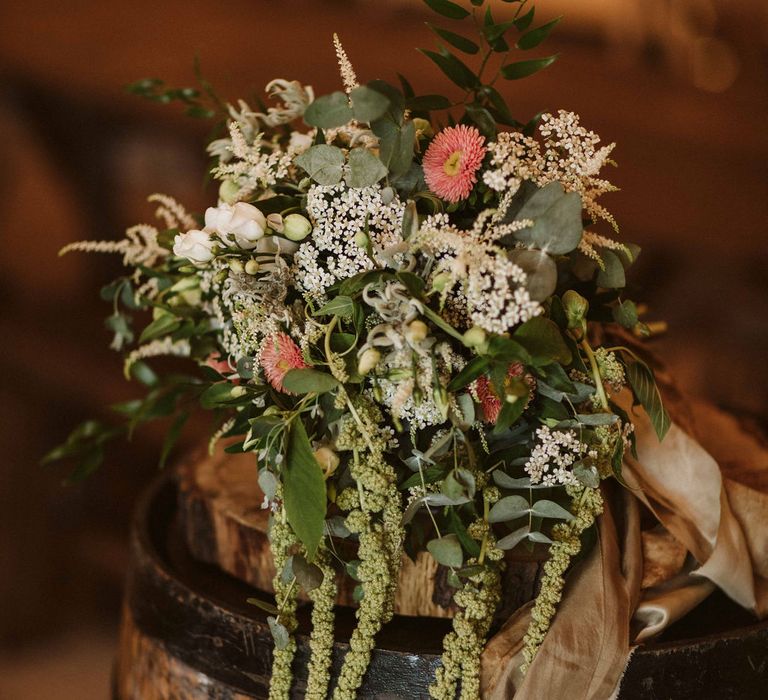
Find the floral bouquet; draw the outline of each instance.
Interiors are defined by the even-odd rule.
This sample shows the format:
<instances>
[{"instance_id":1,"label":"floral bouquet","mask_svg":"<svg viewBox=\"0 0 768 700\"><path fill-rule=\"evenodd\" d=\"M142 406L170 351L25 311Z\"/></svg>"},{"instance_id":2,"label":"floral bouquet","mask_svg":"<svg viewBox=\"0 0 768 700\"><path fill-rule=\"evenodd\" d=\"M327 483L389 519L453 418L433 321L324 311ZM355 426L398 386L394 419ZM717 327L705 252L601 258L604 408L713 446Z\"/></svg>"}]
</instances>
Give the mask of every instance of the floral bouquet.
<instances>
[{"instance_id":1,"label":"floral bouquet","mask_svg":"<svg viewBox=\"0 0 768 700\"><path fill-rule=\"evenodd\" d=\"M523 672L536 655L553 617L571 560L594 539L589 536L602 509L601 480L622 478L622 460L636 448L631 405L643 406L660 441L670 426L651 368L621 339L651 333L624 292L626 270L639 255L637 246L617 240L618 226L599 200L614 188L602 174L613 152L572 113L542 114L525 124L511 116L498 82L522 79L550 65L556 57L525 58L545 39L558 20L537 26L530 2L509 0L515 16L498 22L481 0L468 7L446 0L425 1L446 20L474 19L476 38L429 25L443 43L437 51L421 51L458 87L457 96L416 95L405 77L396 86L377 79L361 85L338 37L333 37L344 90L318 97L300 82L276 79L266 87L274 106L254 110L242 100L223 114L224 131L208 147L219 200L198 218L168 196L152 195L162 226L136 225L119 241L73 243L63 251L119 252L130 272L101 291L114 310L107 320L115 349L126 352L125 373L147 386L145 398L116 406L122 425L83 424L50 457L78 456L77 479L99 466L105 441L150 419L173 415L162 455L164 462L196 403L218 418L211 445L225 437L228 452L253 452L255 474L271 513L270 541L277 571L269 620L275 643L270 698L289 698L298 594L303 589L313 603L308 698L354 698L361 685L379 629L391 618L401 559L426 549L447 570L457 610L430 693L434 698L480 697L480 657L500 599L500 576L508 550L544 545L550 551L524 643ZM357 622L336 686L329 688L337 576L356 580ZM195 114L214 114L219 103L210 91L171 90L154 80L137 83L132 90L164 102L180 98ZM146 362L160 356L188 357L196 372L156 374ZM355 543L356 559L343 561L333 544L341 538Z\"/></svg>"}]
</instances>

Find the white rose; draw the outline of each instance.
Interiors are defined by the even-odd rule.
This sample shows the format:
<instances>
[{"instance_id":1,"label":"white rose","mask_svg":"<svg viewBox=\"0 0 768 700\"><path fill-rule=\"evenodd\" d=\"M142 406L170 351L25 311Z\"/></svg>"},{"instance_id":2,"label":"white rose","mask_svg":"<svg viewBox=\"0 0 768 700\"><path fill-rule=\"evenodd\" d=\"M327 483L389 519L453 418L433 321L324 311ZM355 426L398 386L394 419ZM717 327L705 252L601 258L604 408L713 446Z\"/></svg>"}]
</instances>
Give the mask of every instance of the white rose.
<instances>
[{"instance_id":1,"label":"white rose","mask_svg":"<svg viewBox=\"0 0 768 700\"><path fill-rule=\"evenodd\" d=\"M222 204L217 207L211 207L206 210L205 217L205 230L216 233L226 245L232 246L236 243L240 248L248 250L253 249L259 240L264 236L267 223L265 217L261 211L253 205L243 202L239 202L234 205Z\"/></svg>"},{"instance_id":2,"label":"white rose","mask_svg":"<svg viewBox=\"0 0 768 700\"><path fill-rule=\"evenodd\" d=\"M208 262L214 257L213 250L215 243L211 237L207 232L199 230L191 230L185 233L175 235L173 251L176 256L186 258L196 264L203 264Z\"/></svg>"}]
</instances>

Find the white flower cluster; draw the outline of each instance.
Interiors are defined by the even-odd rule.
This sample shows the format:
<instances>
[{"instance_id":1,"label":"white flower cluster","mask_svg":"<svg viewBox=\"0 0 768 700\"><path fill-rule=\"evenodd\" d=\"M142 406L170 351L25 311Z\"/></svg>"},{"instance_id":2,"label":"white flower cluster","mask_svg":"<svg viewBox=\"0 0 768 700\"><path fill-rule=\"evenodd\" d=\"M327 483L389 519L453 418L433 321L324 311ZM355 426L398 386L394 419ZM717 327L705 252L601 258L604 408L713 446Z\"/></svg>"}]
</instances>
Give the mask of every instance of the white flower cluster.
<instances>
[{"instance_id":1,"label":"white flower cluster","mask_svg":"<svg viewBox=\"0 0 768 700\"><path fill-rule=\"evenodd\" d=\"M505 333L518 324L540 314L543 309L539 303L532 300L526 287L527 276L523 269L511 261L507 251L493 242L530 222L498 223L495 210L486 210L477 217L474 227L468 231L461 230L451 223L447 214L439 214L427 218L419 231L414 246L436 259L431 282L442 287L443 301L455 305L464 304L466 308L452 316L459 317L465 312L472 323L494 333Z\"/></svg>"},{"instance_id":2,"label":"white flower cluster","mask_svg":"<svg viewBox=\"0 0 768 700\"><path fill-rule=\"evenodd\" d=\"M570 430L564 431L552 430L545 425L536 430L537 443L524 467L530 478L532 484L543 484L547 486L577 484L578 482L571 470L572 466L587 452L587 445L580 441L575 431Z\"/></svg>"},{"instance_id":3,"label":"white flower cluster","mask_svg":"<svg viewBox=\"0 0 768 700\"><path fill-rule=\"evenodd\" d=\"M343 184L329 186L313 186L308 190L306 207L314 228L312 234L299 248L294 257L295 277L299 288L309 297L321 300L327 287L337 282L351 277L360 272L374 268L374 264L360 240L364 235L368 239L374 259L383 264L380 254L386 249L394 246L402 240L401 225L405 205L395 196L387 204L383 201L381 187L349 188Z\"/></svg>"},{"instance_id":4,"label":"white flower cluster","mask_svg":"<svg viewBox=\"0 0 768 700\"><path fill-rule=\"evenodd\" d=\"M530 180L540 187L553 182L560 182L566 191L580 193L585 211L594 220L601 218L607 220L616 228L615 220L596 200L600 195L617 189L611 183L597 176L607 162L615 144L599 147L600 137L580 125L579 116L574 113L560 110L557 115L547 114L542 116L539 132L543 140L543 146L533 139L516 132L504 132L499 134L496 141L488 144L487 148L491 156L490 167L483 175L484 183L498 192L515 193L523 180Z\"/></svg>"}]
</instances>

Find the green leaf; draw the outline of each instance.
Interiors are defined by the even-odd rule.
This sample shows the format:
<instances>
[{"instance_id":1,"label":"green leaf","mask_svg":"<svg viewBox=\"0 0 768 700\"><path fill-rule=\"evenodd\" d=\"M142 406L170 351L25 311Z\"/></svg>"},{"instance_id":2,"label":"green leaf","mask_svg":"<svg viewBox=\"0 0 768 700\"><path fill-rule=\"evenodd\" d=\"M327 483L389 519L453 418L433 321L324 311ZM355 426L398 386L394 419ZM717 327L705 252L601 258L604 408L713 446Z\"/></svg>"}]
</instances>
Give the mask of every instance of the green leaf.
<instances>
[{"instance_id":1,"label":"green leaf","mask_svg":"<svg viewBox=\"0 0 768 700\"><path fill-rule=\"evenodd\" d=\"M451 100L441 95L431 94L412 98L406 101L407 107L413 112L425 112L449 109L452 105Z\"/></svg>"},{"instance_id":2,"label":"green leaf","mask_svg":"<svg viewBox=\"0 0 768 700\"><path fill-rule=\"evenodd\" d=\"M380 159L393 175L405 174L411 166L413 153L415 133L415 127L412 121L408 121L402 127L389 118L382 118L371 125L372 130L380 139Z\"/></svg>"},{"instance_id":3,"label":"green leaf","mask_svg":"<svg viewBox=\"0 0 768 700\"><path fill-rule=\"evenodd\" d=\"M334 315L344 318L351 318L355 307L355 302L348 296L341 295L334 298L312 314L313 316Z\"/></svg>"},{"instance_id":4,"label":"green leaf","mask_svg":"<svg viewBox=\"0 0 768 700\"><path fill-rule=\"evenodd\" d=\"M639 320L637 308L634 302L629 300L627 300L620 303L612 309L612 313L613 319L623 327L631 330L635 327Z\"/></svg>"},{"instance_id":5,"label":"green leaf","mask_svg":"<svg viewBox=\"0 0 768 700\"><path fill-rule=\"evenodd\" d=\"M419 51L432 60L449 79L460 87L466 89L471 89L480 86L478 78L470 68L459 59L448 51L444 51L440 53L424 49L419 49Z\"/></svg>"},{"instance_id":6,"label":"green leaf","mask_svg":"<svg viewBox=\"0 0 768 700\"><path fill-rule=\"evenodd\" d=\"M574 515L558 504L553 501L547 500L540 500L533 503L530 512L536 517L557 519L564 520L570 520L574 519Z\"/></svg>"},{"instance_id":7,"label":"green leaf","mask_svg":"<svg viewBox=\"0 0 768 700\"><path fill-rule=\"evenodd\" d=\"M167 462L168 458L177 442L184 427L190 416L189 411L183 411L176 416L171 426L168 430L165 436L162 447L158 467L160 469L164 469Z\"/></svg>"},{"instance_id":8,"label":"green leaf","mask_svg":"<svg viewBox=\"0 0 768 700\"><path fill-rule=\"evenodd\" d=\"M503 550L508 550L512 549L529 536L530 528L527 524L502 538L497 541L496 546Z\"/></svg>"},{"instance_id":9,"label":"green leaf","mask_svg":"<svg viewBox=\"0 0 768 700\"><path fill-rule=\"evenodd\" d=\"M525 409L528 395L524 382L520 382L521 387L526 391L525 396L518 396L515 401L511 402L505 398L502 403L502 407L493 430L494 434L498 435L504 432L520 418Z\"/></svg>"},{"instance_id":10,"label":"green leaf","mask_svg":"<svg viewBox=\"0 0 768 700\"><path fill-rule=\"evenodd\" d=\"M139 339L139 343L144 343L166 335L170 335L179 328L181 324L181 320L173 315L164 313L145 327Z\"/></svg>"},{"instance_id":11,"label":"green leaf","mask_svg":"<svg viewBox=\"0 0 768 700\"><path fill-rule=\"evenodd\" d=\"M528 500L522 496L516 495L512 495L503 498L496 502L490 510L488 517L488 522L494 523L511 521L528 514L531 509Z\"/></svg>"},{"instance_id":12,"label":"green leaf","mask_svg":"<svg viewBox=\"0 0 768 700\"><path fill-rule=\"evenodd\" d=\"M348 155L349 165L349 170L345 178L347 185L353 188L371 187L388 174L388 170L381 160L366 148L360 147L351 150Z\"/></svg>"},{"instance_id":13,"label":"green leaf","mask_svg":"<svg viewBox=\"0 0 768 700\"><path fill-rule=\"evenodd\" d=\"M209 386L200 396L200 403L203 408L208 409L217 408L223 404L225 405L233 401L239 400L242 396L233 396L232 391L237 387L228 381L224 381Z\"/></svg>"},{"instance_id":14,"label":"green leaf","mask_svg":"<svg viewBox=\"0 0 768 700\"><path fill-rule=\"evenodd\" d=\"M543 58L520 61L509 64L505 66L501 69L501 73L504 78L510 80L522 79L538 72L546 68L556 61L558 57L557 55L553 55Z\"/></svg>"},{"instance_id":15,"label":"green leaf","mask_svg":"<svg viewBox=\"0 0 768 700\"><path fill-rule=\"evenodd\" d=\"M512 337L529 352L534 364L546 365L554 361L566 366L571 363L572 356L570 350L564 340L558 327L553 321L541 316L537 316L522 324Z\"/></svg>"},{"instance_id":16,"label":"green leaf","mask_svg":"<svg viewBox=\"0 0 768 700\"><path fill-rule=\"evenodd\" d=\"M290 634L285 626L275 617L269 616L267 620L274 642L275 648L280 650L286 648L290 641Z\"/></svg>"},{"instance_id":17,"label":"green leaf","mask_svg":"<svg viewBox=\"0 0 768 700\"><path fill-rule=\"evenodd\" d=\"M454 377L451 380L447 387L448 391L453 393L465 387L486 372L489 364L487 357L481 356L476 356L466 364L462 370Z\"/></svg>"},{"instance_id":18,"label":"green leaf","mask_svg":"<svg viewBox=\"0 0 768 700\"><path fill-rule=\"evenodd\" d=\"M450 31L438 27L428 22L427 25L434 33L459 50L469 54L476 54L480 47L473 41L465 37Z\"/></svg>"},{"instance_id":19,"label":"green leaf","mask_svg":"<svg viewBox=\"0 0 768 700\"><path fill-rule=\"evenodd\" d=\"M331 375L324 372L309 368L293 369L288 371L283 380L283 385L286 390L296 394L316 393L321 394L335 389L339 386L339 382Z\"/></svg>"},{"instance_id":20,"label":"green leaf","mask_svg":"<svg viewBox=\"0 0 768 700\"><path fill-rule=\"evenodd\" d=\"M158 385L160 381L159 377L151 368L148 364L142 361L137 361L131 365L130 376L138 381L145 386L149 387L153 387Z\"/></svg>"},{"instance_id":21,"label":"green leaf","mask_svg":"<svg viewBox=\"0 0 768 700\"><path fill-rule=\"evenodd\" d=\"M619 257L613 251L607 250L603 250L600 254L604 264L604 269L599 269L596 280L598 286L610 289L620 289L625 287L626 283L626 276L624 267Z\"/></svg>"},{"instance_id":22,"label":"green leaf","mask_svg":"<svg viewBox=\"0 0 768 700\"><path fill-rule=\"evenodd\" d=\"M89 451L81 460L77 466L68 476L66 480L70 484L80 482L95 472L102 464L104 457L104 450L102 446L98 445Z\"/></svg>"},{"instance_id":23,"label":"green leaf","mask_svg":"<svg viewBox=\"0 0 768 700\"><path fill-rule=\"evenodd\" d=\"M617 423L618 417L614 414L610 413L600 412L601 413L587 414L576 414L576 419L581 425L596 426L611 425Z\"/></svg>"},{"instance_id":24,"label":"green leaf","mask_svg":"<svg viewBox=\"0 0 768 700\"><path fill-rule=\"evenodd\" d=\"M385 95L378 91L365 86L360 86L351 91L350 96L354 118L358 121L370 123L381 117L388 109L390 105L389 99Z\"/></svg>"},{"instance_id":25,"label":"green leaf","mask_svg":"<svg viewBox=\"0 0 768 700\"><path fill-rule=\"evenodd\" d=\"M343 152L339 148L323 144L313 146L296 158L295 163L305 170L313 180L322 185L334 185L341 181L345 160Z\"/></svg>"},{"instance_id":26,"label":"green leaf","mask_svg":"<svg viewBox=\"0 0 768 700\"><path fill-rule=\"evenodd\" d=\"M324 533L327 502L325 482L322 469L315 458L303 423L297 418L292 421L288 432L285 459L282 473L284 505L289 525L306 549L308 561L313 560Z\"/></svg>"},{"instance_id":27,"label":"green leaf","mask_svg":"<svg viewBox=\"0 0 768 700\"><path fill-rule=\"evenodd\" d=\"M553 182L540 189L535 190L515 215L515 220L519 221L527 219L533 220L533 226L522 229L514 234L515 239L530 246L533 246L553 255L567 254L577 248L583 234L582 215L582 204L580 196L574 192L565 193L560 182Z\"/></svg>"},{"instance_id":28,"label":"green leaf","mask_svg":"<svg viewBox=\"0 0 768 700\"><path fill-rule=\"evenodd\" d=\"M469 534L461 519L456 512L456 508L448 508L448 520L450 528L457 537L464 550L468 552L473 557L479 556L480 552L480 545Z\"/></svg>"},{"instance_id":29,"label":"green leaf","mask_svg":"<svg viewBox=\"0 0 768 700\"><path fill-rule=\"evenodd\" d=\"M664 408L662 400L653 372L645 363L639 361L626 366L627 377L637 399L641 403L649 417L659 440L663 440L670 427L671 423L669 416Z\"/></svg>"},{"instance_id":30,"label":"green leaf","mask_svg":"<svg viewBox=\"0 0 768 700\"><path fill-rule=\"evenodd\" d=\"M505 33L514 25L514 21L507 21L499 23L493 23L492 18L489 22L490 12L490 8L488 8L485 25L482 30L482 32L488 42L492 44L502 38Z\"/></svg>"},{"instance_id":31,"label":"green leaf","mask_svg":"<svg viewBox=\"0 0 768 700\"><path fill-rule=\"evenodd\" d=\"M322 571L317 565L309 563L304 556L300 554L296 554L291 557L291 566L293 574L302 588L307 592L311 591L317 588L322 584L324 576Z\"/></svg>"},{"instance_id":32,"label":"green leaf","mask_svg":"<svg viewBox=\"0 0 768 700\"><path fill-rule=\"evenodd\" d=\"M475 104L468 104L466 108L467 117L477 126L479 130L487 139L492 140L496 138L496 121L487 109Z\"/></svg>"},{"instance_id":33,"label":"green leaf","mask_svg":"<svg viewBox=\"0 0 768 700\"><path fill-rule=\"evenodd\" d=\"M463 557L462 548L458 538L455 534L450 534L432 540L427 543L427 549L437 562L444 566L452 568L460 568L463 563Z\"/></svg>"},{"instance_id":34,"label":"green leaf","mask_svg":"<svg viewBox=\"0 0 768 700\"><path fill-rule=\"evenodd\" d=\"M535 8L533 5L530 10L515 20L514 21L515 27L521 32L526 31L530 26L533 21L535 13Z\"/></svg>"},{"instance_id":35,"label":"green leaf","mask_svg":"<svg viewBox=\"0 0 768 700\"><path fill-rule=\"evenodd\" d=\"M310 103L304 114L304 120L309 125L324 129L336 128L344 125L353 119L353 111L349 104L349 97L343 92L338 91L322 96Z\"/></svg>"},{"instance_id":36,"label":"green leaf","mask_svg":"<svg viewBox=\"0 0 768 700\"><path fill-rule=\"evenodd\" d=\"M561 20L561 16L535 29L529 31L522 35L516 44L517 48L524 50L529 50L535 48L545 40L554 28Z\"/></svg>"},{"instance_id":37,"label":"green leaf","mask_svg":"<svg viewBox=\"0 0 768 700\"><path fill-rule=\"evenodd\" d=\"M262 601L261 599L251 597L246 599L246 603L253 605L259 608L272 615L276 615L279 614L279 609L272 604L266 601Z\"/></svg>"},{"instance_id":38,"label":"green leaf","mask_svg":"<svg viewBox=\"0 0 768 700\"><path fill-rule=\"evenodd\" d=\"M580 462L573 467L573 474L580 483L590 488L598 488L600 481L600 477L594 466L587 466ZM623 445L622 439L617 441Z\"/></svg>"},{"instance_id":39,"label":"green leaf","mask_svg":"<svg viewBox=\"0 0 768 700\"><path fill-rule=\"evenodd\" d=\"M463 19L471 14L466 9L456 3L449 0L423 0L432 10L445 17L452 19Z\"/></svg>"}]
</instances>

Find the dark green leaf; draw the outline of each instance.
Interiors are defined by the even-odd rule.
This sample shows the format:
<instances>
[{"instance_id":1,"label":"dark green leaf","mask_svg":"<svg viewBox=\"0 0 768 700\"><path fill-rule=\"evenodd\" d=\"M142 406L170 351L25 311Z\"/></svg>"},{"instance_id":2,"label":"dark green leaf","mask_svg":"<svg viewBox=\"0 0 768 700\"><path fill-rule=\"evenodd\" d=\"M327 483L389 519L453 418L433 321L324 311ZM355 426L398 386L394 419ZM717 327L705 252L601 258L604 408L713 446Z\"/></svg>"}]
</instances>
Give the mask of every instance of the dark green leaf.
<instances>
[{"instance_id":1,"label":"dark green leaf","mask_svg":"<svg viewBox=\"0 0 768 700\"><path fill-rule=\"evenodd\" d=\"M438 563L451 568L458 568L462 566L463 562L462 548L457 536L454 534L449 534L432 540L427 543L427 549Z\"/></svg>"},{"instance_id":2,"label":"dark green leaf","mask_svg":"<svg viewBox=\"0 0 768 700\"><path fill-rule=\"evenodd\" d=\"M424 96L414 97L406 101L406 104L411 111L416 112L425 112L449 109L452 104L448 98L441 95L422 95Z\"/></svg>"},{"instance_id":3,"label":"dark green leaf","mask_svg":"<svg viewBox=\"0 0 768 700\"><path fill-rule=\"evenodd\" d=\"M494 119L487 109L475 104L468 104L466 108L467 117L476 125L481 133L489 140L493 140L496 135L496 123Z\"/></svg>"},{"instance_id":4,"label":"dark green leaf","mask_svg":"<svg viewBox=\"0 0 768 700\"><path fill-rule=\"evenodd\" d=\"M670 427L670 419L663 405L662 399L652 371L646 364L638 361L627 366L627 377L636 397L646 410L659 440L663 440Z\"/></svg>"},{"instance_id":5,"label":"dark green leaf","mask_svg":"<svg viewBox=\"0 0 768 700\"><path fill-rule=\"evenodd\" d=\"M419 51L432 60L448 78L460 87L467 89L478 87L480 83L473 71L454 55L446 51L439 53L424 49L419 49Z\"/></svg>"},{"instance_id":6,"label":"dark green leaf","mask_svg":"<svg viewBox=\"0 0 768 700\"><path fill-rule=\"evenodd\" d=\"M313 316L334 315L344 318L351 318L354 311L355 303L350 297L341 295L332 299L313 314Z\"/></svg>"},{"instance_id":7,"label":"dark green leaf","mask_svg":"<svg viewBox=\"0 0 768 700\"><path fill-rule=\"evenodd\" d=\"M535 29L529 31L521 36L516 45L518 49L529 50L535 48L544 41L554 28L561 20L561 16Z\"/></svg>"},{"instance_id":8,"label":"dark green leaf","mask_svg":"<svg viewBox=\"0 0 768 700\"><path fill-rule=\"evenodd\" d=\"M518 396L512 403L507 397L503 400L501 409L495 425L493 431L497 435L502 433L515 423L522 415L527 403L527 388L522 380L519 385L526 393L522 396Z\"/></svg>"},{"instance_id":9,"label":"dark green leaf","mask_svg":"<svg viewBox=\"0 0 768 700\"><path fill-rule=\"evenodd\" d=\"M349 104L349 97L343 92L338 91L328 95L324 95L314 100L307 108L304 114L304 120L309 125L324 129L336 128L346 124L353 119L352 109Z\"/></svg>"},{"instance_id":10,"label":"dark green leaf","mask_svg":"<svg viewBox=\"0 0 768 700\"><path fill-rule=\"evenodd\" d=\"M487 21L489 16L490 8L488 8L488 12L486 15L486 23L482 31L488 42L492 44L502 38L505 33L514 25L514 21L507 21L499 23L498 24Z\"/></svg>"},{"instance_id":11,"label":"dark green leaf","mask_svg":"<svg viewBox=\"0 0 768 700\"><path fill-rule=\"evenodd\" d=\"M425 3L433 10L443 16L452 19L462 19L466 17L470 14L466 9L456 3L449 0L424 0Z\"/></svg>"},{"instance_id":12,"label":"dark green leaf","mask_svg":"<svg viewBox=\"0 0 768 700\"><path fill-rule=\"evenodd\" d=\"M625 328L632 330L639 321L638 311L635 303L629 300L627 300L620 303L612 309L612 315L614 320Z\"/></svg>"},{"instance_id":13,"label":"dark green leaf","mask_svg":"<svg viewBox=\"0 0 768 700\"><path fill-rule=\"evenodd\" d=\"M485 373L488 367L488 359L483 356L476 356L466 364L462 370L454 377L451 380L447 387L448 392L455 392L465 387Z\"/></svg>"},{"instance_id":14,"label":"dark green leaf","mask_svg":"<svg viewBox=\"0 0 768 700\"><path fill-rule=\"evenodd\" d=\"M514 23L517 29L522 32L526 31L530 26L533 21L535 14L535 8L533 5L530 10L515 20L514 19Z\"/></svg>"},{"instance_id":15,"label":"dark green leaf","mask_svg":"<svg viewBox=\"0 0 768 700\"><path fill-rule=\"evenodd\" d=\"M501 72L504 78L510 80L522 79L538 72L555 62L557 55L553 55L545 58L527 60L515 62L502 67Z\"/></svg>"},{"instance_id":16,"label":"dark green leaf","mask_svg":"<svg viewBox=\"0 0 768 700\"><path fill-rule=\"evenodd\" d=\"M339 386L339 382L331 375L324 372L309 368L302 369L293 369L288 371L283 380L283 386L287 391L298 394L316 393L321 394L335 389Z\"/></svg>"},{"instance_id":17,"label":"dark green leaf","mask_svg":"<svg viewBox=\"0 0 768 700\"><path fill-rule=\"evenodd\" d=\"M203 408L210 409L225 405L242 398L241 396L232 396L233 389L238 388L230 382L224 381L209 386L200 396L200 403Z\"/></svg>"},{"instance_id":18,"label":"dark green leaf","mask_svg":"<svg viewBox=\"0 0 768 700\"><path fill-rule=\"evenodd\" d=\"M571 352L564 340L558 327L553 321L541 316L537 316L531 319L518 328L512 337L530 353L534 364L546 365L552 362L557 362L566 366L570 364L572 359Z\"/></svg>"},{"instance_id":19,"label":"dark green leaf","mask_svg":"<svg viewBox=\"0 0 768 700\"><path fill-rule=\"evenodd\" d=\"M148 387L153 387L158 385L160 380L157 374L152 370L148 364L142 361L137 361L131 365L130 372L131 377L137 380L144 385Z\"/></svg>"},{"instance_id":20,"label":"dark green leaf","mask_svg":"<svg viewBox=\"0 0 768 700\"><path fill-rule=\"evenodd\" d=\"M308 560L312 561L324 534L327 500L325 482L322 469L315 458L304 426L300 419L296 417L291 423L288 434L285 461L282 473L284 505L288 521L295 534L305 547Z\"/></svg>"},{"instance_id":21,"label":"dark green leaf","mask_svg":"<svg viewBox=\"0 0 768 700\"><path fill-rule=\"evenodd\" d=\"M475 42L465 37L450 31L438 27L428 22L427 26L435 33L451 45L463 52L470 54L476 54L480 48Z\"/></svg>"},{"instance_id":22,"label":"dark green leaf","mask_svg":"<svg viewBox=\"0 0 768 700\"><path fill-rule=\"evenodd\" d=\"M246 602L259 608L272 615L276 615L280 613L277 608L272 604L266 601L251 597L246 599Z\"/></svg>"},{"instance_id":23,"label":"dark green leaf","mask_svg":"<svg viewBox=\"0 0 768 700\"><path fill-rule=\"evenodd\" d=\"M168 430L165 436L162 447L158 467L163 470L167 462L168 458L177 442L183 429L189 418L190 414L188 411L183 411L176 416L171 426Z\"/></svg>"},{"instance_id":24,"label":"dark green leaf","mask_svg":"<svg viewBox=\"0 0 768 700\"><path fill-rule=\"evenodd\" d=\"M461 519L456 512L455 508L448 508L448 518L449 526L458 539L463 548L471 557L477 557L480 553L480 545L469 534Z\"/></svg>"},{"instance_id":25,"label":"dark green leaf","mask_svg":"<svg viewBox=\"0 0 768 700\"><path fill-rule=\"evenodd\" d=\"M317 565L309 563L304 556L297 554L292 556L291 561L292 572L301 587L307 592L311 591L317 588L322 584L324 576L322 571Z\"/></svg>"},{"instance_id":26,"label":"dark green leaf","mask_svg":"<svg viewBox=\"0 0 768 700\"><path fill-rule=\"evenodd\" d=\"M619 257L613 251L607 250L603 250L600 254L604 264L604 269L599 269L596 280L598 286L610 289L620 289L626 286L626 276L624 267Z\"/></svg>"}]
</instances>

